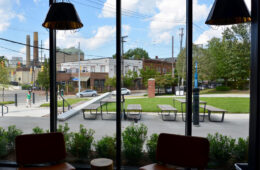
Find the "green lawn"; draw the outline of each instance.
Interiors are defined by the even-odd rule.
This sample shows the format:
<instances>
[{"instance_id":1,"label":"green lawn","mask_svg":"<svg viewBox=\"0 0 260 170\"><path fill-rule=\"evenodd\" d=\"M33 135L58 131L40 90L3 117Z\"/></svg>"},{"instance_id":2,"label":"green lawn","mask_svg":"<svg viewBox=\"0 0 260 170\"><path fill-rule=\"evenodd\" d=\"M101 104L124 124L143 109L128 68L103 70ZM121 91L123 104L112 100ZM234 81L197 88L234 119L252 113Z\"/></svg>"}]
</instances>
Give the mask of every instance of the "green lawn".
<instances>
[{"instance_id":1,"label":"green lawn","mask_svg":"<svg viewBox=\"0 0 260 170\"><path fill-rule=\"evenodd\" d=\"M4 102L0 102L0 105L4 104L4 105L8 104L12 104L16 102L12 101L6 101Z\"/></svg>"},{"instance_id":2,"label":"green lawn","mask_svg":"<svg viewBox=\"0 0 260 170\"><path fill-rule=\"evenodd\" d=\"M203 97L199 99L205 101L206 101L208 105L211 105L216 107L219 108L227 110L230 113L249 113L249 98L225 97L207 98ZM157 112L160 110L157 108L157 104L168 104L173 105L173 101L172 98L142 98L138 99L126 99L126 108L128 104L141 104L144 113L145 112ZM117 106L113 103L108 105L108 110L111 111L115 111ZM177 100L176 103L176 107L180 113L181 107L179 102ZM203 112L202 108L199 112ZM184 111L185 109L185 105L183 105L184 107Z\"/></svg>"},{"instance_id":3,"label":"green lawn","mask_svg":"<svg viewBox=\"0 0 260 170\"><path fill-rule=\"evenodd\" d=\"M90 99L78 98L70 98L65 100L71 105L75 104L81 101L86 101ZM49 107L50 105L50 103L43 103L45 104L41 104L40 107ZM62 107L63 103L62 100L59 100L58 103L58 107ZM66 102L65 101L65 106L68 106Z\"/></svg>"}]
</instances>

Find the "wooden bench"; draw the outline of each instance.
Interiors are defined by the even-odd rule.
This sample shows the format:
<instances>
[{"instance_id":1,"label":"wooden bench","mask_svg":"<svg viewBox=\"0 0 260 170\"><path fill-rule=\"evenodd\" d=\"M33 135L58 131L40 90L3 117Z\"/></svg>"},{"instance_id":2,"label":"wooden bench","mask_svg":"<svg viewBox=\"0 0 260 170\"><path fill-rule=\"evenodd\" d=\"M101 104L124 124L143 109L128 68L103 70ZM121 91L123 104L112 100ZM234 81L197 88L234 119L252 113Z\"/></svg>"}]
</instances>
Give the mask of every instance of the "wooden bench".
<instances>
[{"instance_id":1,"label":"wooden bench","mask_svg":"<svg viewBox=\"0 0 260 170\"><path fill-rule=\"evenodd\" d=\"M175 121L176 119L177 113L177 109L171 106L172 105L162 104L158 104L157 106L161 111L162 120L167 121ZM170 117L170 113L173 112L174 114L174 118L172 119L166 119L165 116L166 116ZM162 114L166 112L167 112L169 113L167 114Z\"/></svg>"},{"instance_id":2,"label":"wooden bench","mask_svg":"<svg viewBox=\"0 0 260 170\"><path fill-rule=\"evenodd\" d=\"M130 104L127 106L126 113L127 118L139 120L141 119L142 108L140 104ZM129 113L131 112L138 112L136 113Z\"/></svg>"},{"instance_id":3,"label":"wooden bench","mask_svg":"<svg viewBox=\"0 0 260 170\"><path fill-rule=\"evenodd\" d=\"M101 105L99 104L93 103L95 104L91 104L86 107L82 109L83 114L83 118L86 120L95 120L97 117L98 113L97 112L99 107L101 107ZM92 116L94 115L94 117L86 117L85 112L85 111L89 111ZM95 111L95 113L92 113L92 111Z\"/></svg>"},{"instance_id":4,"label":"wooden bench","mask_svg":"<svg viewBox=\"0 0 260 170\"><path fill-rule=\"evenodd\" d=\"M204 106L205 105L200 105L201 108L204 108L209 111L208 112L209 121L214 122L223 122L224 120L224 116L227 111L222 109L217 108L213 106L208 105ZM222 117L221 120L212 120L211 115L212 112L218 113L222 113Z\"/></svg>"}]
</instances>

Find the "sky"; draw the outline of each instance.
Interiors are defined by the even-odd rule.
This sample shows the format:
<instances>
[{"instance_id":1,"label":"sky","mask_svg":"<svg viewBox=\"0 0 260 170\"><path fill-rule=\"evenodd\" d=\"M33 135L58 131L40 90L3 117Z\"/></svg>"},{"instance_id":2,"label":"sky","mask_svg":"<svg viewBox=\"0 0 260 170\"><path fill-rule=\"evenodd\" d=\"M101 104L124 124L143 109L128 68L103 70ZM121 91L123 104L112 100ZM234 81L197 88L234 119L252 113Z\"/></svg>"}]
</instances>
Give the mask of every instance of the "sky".
<instances>
[{"instance_id":1,"label":"sky","mask_svg":"<svg viewBox=\"0 0 260 170\"><path fill-rule=\"evenodd\" d=\"M148 52L151 59L157 56L160 58L172 57L172 35L174 38L174 57L177 57L180 49L180 29L184 27L184 34L182 46L185 47L186 32L185 28L186 14L186 0L122 0L122 36L128 36L124 45L124 51L134 48L142 48ZM69 0L74 5L82 22L84 27L75 31L57 31L57 46L61 48L78 47L80 42L80 48L85 54L85 59L105 57L111 57L116 52L116 35L115 0ZM49 0L0 0L0 38L3 38L24 43L26 42L26 35L30 35L32 46L33 40L33 32L38 32L39 46L41 45L46 48L49 48L48 29L41 27L49 8ZM215 0L193 0L193 43L206 45L208 40L214 37L220 37L225 27L212 27L205 25L205 21ZM12 43L0 40L0 56L4 55L8 58L15 57L23 57L25 60L25 46ZM48 51L39 51L39 58L49 55ZM251 7L251 0L245 0L249 10ZM33 53L33 49L31 49L31 56ZM56 0L59 2L62 0Z\"/></svg>"}]
</instances>

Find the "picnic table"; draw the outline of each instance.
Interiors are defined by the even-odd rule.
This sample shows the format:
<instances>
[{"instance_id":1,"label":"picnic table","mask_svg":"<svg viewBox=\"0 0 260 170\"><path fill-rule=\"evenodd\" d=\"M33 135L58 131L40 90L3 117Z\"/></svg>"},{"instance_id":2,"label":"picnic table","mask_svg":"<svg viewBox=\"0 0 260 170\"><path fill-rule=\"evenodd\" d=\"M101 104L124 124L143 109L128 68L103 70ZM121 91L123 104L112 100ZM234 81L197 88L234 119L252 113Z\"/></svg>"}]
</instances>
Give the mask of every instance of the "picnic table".
<instances>
[{"instance_id":1,"label":"picnic table","mask_svg":"<svg viewBox=\"0 0 260 170\"><path fill-rule=\"evenodd\" d=\"M101 100L100 99L101 112L101 116L102 120L114 120L117 118L112 119L114 118L110 119L112 118L104 118L103 115L103 105L105 105L106 109L107 116L108 114L112 114L114 113L109 113L108 110L107 105L110 103L116 103L116 98L106 98ZM125 102L124 98L125 97L121 98L121 102L123 105L123 112L125 117L126 117L125 113L124 102Z\"/></svg>"},{"instance_id":2,"label":"picnic table","mask_svg":"<svg viewBox=\"0 0 260 170\"><path fill-rule=\"evenodd\" d=\"M127 106L126 113L127 118L139 120L141 119L142 108L140 104L130 104ZM136 113L130 113L132 112L138 112Z\"/></svg>"},{"instance_id":3,"label":"picnic table","mask_svg":"<svg viewBox=\"0 0 260 170\"><path fill-rule=\"evenodd\" d=\"M181 108L182 116L182 120L185 121L184 117L183 104L186 104L186 99L173 98L173 104L175 108L175 101L177 101L181 103ZM204 122L205 117L205 113L206 107L207 102L203 101L202 102L200 99L199 104L202 104L204 107L204 112L202 116L202 120L199 121Z\"/></svg>"},{"instance_id":4,"label":"picnic table","mask_svg":"<svg viewBox=\"0 0 260 170\"><path fill-rule=\"evenodd\" d=\"M157 106L161 111L161 115L163 120L166 121L166 120L169 121L175 121L176 119L177 111L178 110L170 105L164 104L158 104ZM170 117L170 113L173 112L174 112L174 118L172 119L166 119L165 116L166 116ZM169 114L164 114L166 112Z\"/></svg>"},{"instance_id":5,"label":"picnic table","mask_svg":"<svg viewBox=\"0 0 260 170\"><path fill-rule=\"evenodd\" d=\"M213 106L208 105L205 107L204 108L209 111L208 112L209 121L214 122L223 122L224 120L224 116L227 111L227 110L220 109ZM211 117L211 113L213 112L218 112L222 113L222 118L219 120L213 120ZM204 106L199 106L202 107Z\"/></svg>"}]
</instances>

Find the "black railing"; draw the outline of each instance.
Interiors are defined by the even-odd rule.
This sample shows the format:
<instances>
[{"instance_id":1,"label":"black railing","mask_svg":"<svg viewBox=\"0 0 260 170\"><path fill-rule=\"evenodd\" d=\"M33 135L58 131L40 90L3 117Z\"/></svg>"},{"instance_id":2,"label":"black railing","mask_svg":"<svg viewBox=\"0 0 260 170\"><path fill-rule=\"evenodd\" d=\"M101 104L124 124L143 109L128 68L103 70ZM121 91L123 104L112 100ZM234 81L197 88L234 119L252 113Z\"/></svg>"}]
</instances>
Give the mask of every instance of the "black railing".
<instances>
[{"instance_id":1,"label":"black railing","mask_svg":"<svg viewBox=\"0 0 260 170\"><path fill-rule=\"evenodd\" d=\"M8 106L6 106L3 104L1 104L2 110L1 108L2 112L2 116L7 113L8 113ZM4 112L4 106L6 108L6 112Z\"/></svg>"},{"instance_id":2,"label":"black railing","mask_svg":"<svg viewBox=\"0 0 260 170\"><path fill-rule=\"evenodd\" d=\"M59 95L62 99L62 111L64 114L65 110L65 102L67 104L68 108L68 110L72 109L72 107L68 102L63 96L63 94L62 96L59 92Z\"/></svg>"}]
</instances>

